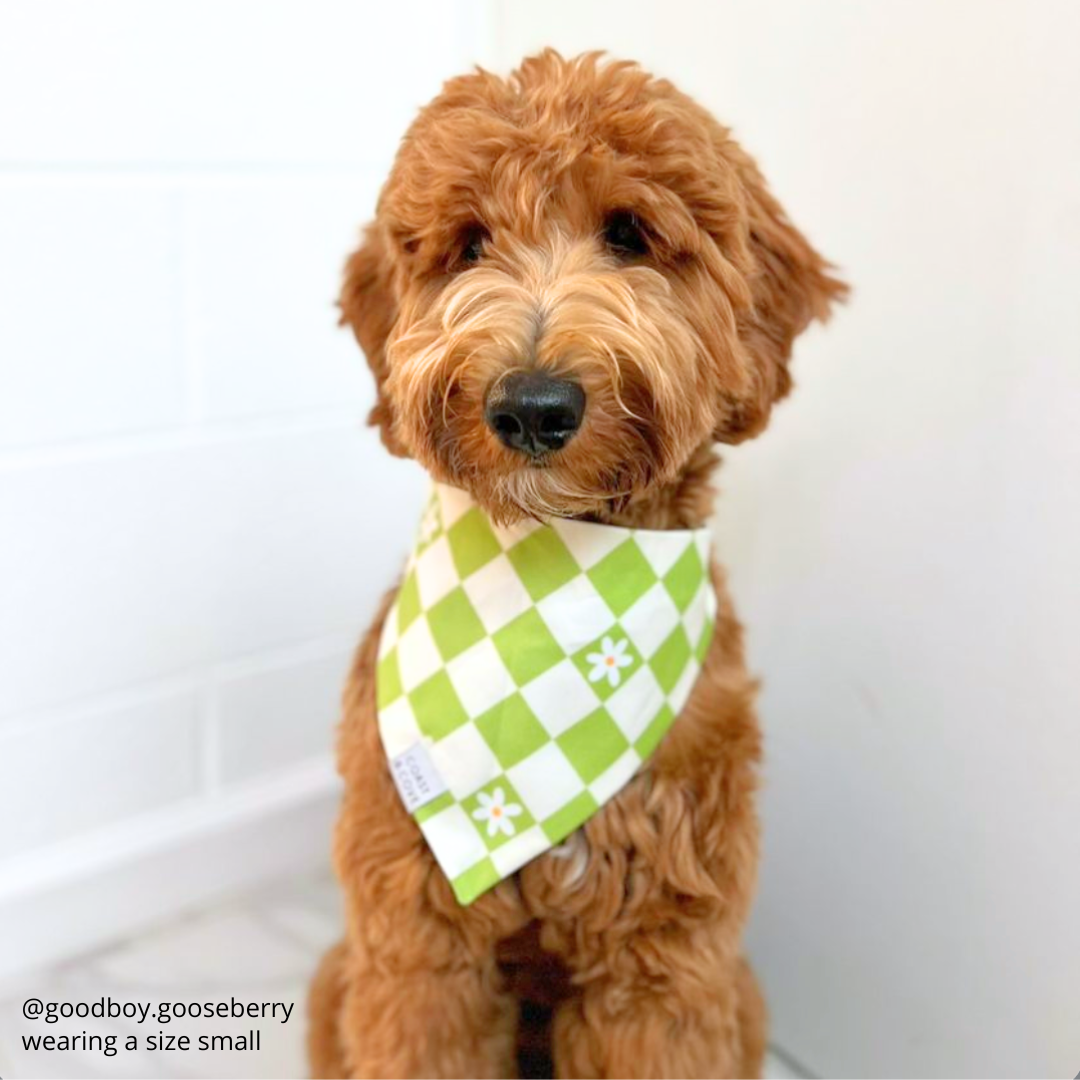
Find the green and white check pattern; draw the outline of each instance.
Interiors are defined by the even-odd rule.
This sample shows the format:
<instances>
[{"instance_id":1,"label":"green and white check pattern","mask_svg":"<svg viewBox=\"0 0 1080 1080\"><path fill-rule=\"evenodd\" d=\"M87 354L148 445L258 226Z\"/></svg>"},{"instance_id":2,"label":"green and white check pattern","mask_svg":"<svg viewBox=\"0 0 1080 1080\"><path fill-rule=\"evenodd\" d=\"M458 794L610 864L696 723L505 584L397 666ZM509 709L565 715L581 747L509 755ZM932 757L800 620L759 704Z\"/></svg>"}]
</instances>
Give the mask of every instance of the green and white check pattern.
<instances>
[{"instance_id":1,"label":"green and white check pattern","mask_svg":"<svg viewBox=\"0 0 1080 1080\"><path fill-rule=\"evenodd\" d=\"M713 632L717 599L708 574L708 529L657 532L561 520L495 528L465 492L439 484L429 504L396 601L387 618L380 643L377 688L380 734L390 761L422 744L447 790L413 813L460 903L467 904L577 829L632 778L660 741L689 697Z\"/></svg>"}]
</instances>

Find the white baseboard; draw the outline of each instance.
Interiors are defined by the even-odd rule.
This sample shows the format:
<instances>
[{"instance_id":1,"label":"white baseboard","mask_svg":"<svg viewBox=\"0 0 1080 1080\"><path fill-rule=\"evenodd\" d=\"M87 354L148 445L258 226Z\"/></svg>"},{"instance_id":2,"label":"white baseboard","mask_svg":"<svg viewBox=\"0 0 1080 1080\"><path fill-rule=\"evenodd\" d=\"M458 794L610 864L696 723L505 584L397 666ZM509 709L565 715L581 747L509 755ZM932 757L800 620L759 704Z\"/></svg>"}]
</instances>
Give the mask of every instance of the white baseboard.
<instances>
[{"instance_id":1,"label":"white baseboard","mask_svg":"<svg viewBox=\"0 0 1080 1080\"><path fill-rule=\"evenodd\" d=\"M195 801L4 863L0 868L0 979L66 959L127 936L192 907L275 878L306 874L328 865L332 824L341 792L330 762L321 760L277 776Z\"/></svg>"}]
</instances>

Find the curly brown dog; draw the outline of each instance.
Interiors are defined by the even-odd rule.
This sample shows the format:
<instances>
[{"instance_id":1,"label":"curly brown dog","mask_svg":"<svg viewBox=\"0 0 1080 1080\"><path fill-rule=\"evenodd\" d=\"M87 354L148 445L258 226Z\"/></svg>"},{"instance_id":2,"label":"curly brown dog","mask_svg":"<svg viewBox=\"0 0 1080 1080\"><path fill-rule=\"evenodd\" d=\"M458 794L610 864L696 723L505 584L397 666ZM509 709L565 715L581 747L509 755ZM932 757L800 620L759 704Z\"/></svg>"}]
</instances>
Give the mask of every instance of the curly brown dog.
<instances>
[{"instance_id":1,"label":"curly brown dog","mask_svg":"<svg viewBox=\"0 0 1080 1080\"><path fill-rule=\"evenodd\" d=\"M698 528L713 512L714 442L735 443L758 433L791 384L787 365L794 339L812 319L823 319L845 289L771 196L754 162L703 108L637 66L588 55L568 61L548 50L503 79L482 71L450 81L408 131L361 247L348 262L340 306L371 364L379 392L372 418L391 452L417 459L436 479L468 491L496 523L556 516L651 529ZM376 723L374 672L378 639L389 598L357 655L346 693L339 752L346 788L334 849L347 904L346 938L325 957L312 989L310 1055L316 1076L501 1077L524 1074L576 1077L758 1076L765 1043L765 1010L739 945L755 883L759 839L754 800L760 739L741 638L719 568L712 567L719 604L715 634L689 702L645 768L558 852L544 854L468 906L460 906L391 782ZM578 429L544 445L520 445L485 420L488 395L512 371L571 381L585 393Z\"/></svg>"}]
</instances>

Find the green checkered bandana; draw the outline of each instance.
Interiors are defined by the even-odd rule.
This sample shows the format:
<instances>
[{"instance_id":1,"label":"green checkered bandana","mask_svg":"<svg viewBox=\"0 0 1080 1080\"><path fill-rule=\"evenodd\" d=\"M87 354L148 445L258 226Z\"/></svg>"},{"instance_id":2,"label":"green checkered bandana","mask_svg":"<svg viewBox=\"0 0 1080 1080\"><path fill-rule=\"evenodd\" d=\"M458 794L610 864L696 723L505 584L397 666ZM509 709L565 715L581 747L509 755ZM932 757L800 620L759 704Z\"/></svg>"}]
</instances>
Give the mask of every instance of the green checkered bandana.
<instances>
[{"instance_id":1,"label":"green checkered bandana","mask_svg":"<svg viewBox=\"0 0 1080 1080\"><path fill-rule=\"evenodd\" d=\"M386 619L379 650L377 699L380 733L398 789L462 904L467 904L577 829L636 774L682 709L695 682L713 631L717 599L708 574L709 530L641 530L564 520L496 528L464 492L439 484L427 508L397 599Z\"/></svg>"}]
</instances>

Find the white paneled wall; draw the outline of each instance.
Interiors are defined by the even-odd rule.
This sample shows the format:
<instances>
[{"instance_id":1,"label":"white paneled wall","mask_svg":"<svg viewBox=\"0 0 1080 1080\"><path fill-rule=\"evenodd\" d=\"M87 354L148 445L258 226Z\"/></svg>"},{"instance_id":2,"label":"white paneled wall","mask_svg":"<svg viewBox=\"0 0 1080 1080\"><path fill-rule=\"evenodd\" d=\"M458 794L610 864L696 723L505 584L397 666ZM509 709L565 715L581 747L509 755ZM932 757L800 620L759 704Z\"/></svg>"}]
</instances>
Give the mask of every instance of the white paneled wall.
<instances>
[{"instance_id":1,"label":"white paneled wall","mask_svg":"<svg viewBox=\"0 0 1080 1080\"><path fill-rule=\"evenodd\" d=\"M352 648L406 549L424 481L416 467L391 461L362 421L371 397L366 365L333 309L341 263L368 215L401 131L444 78L486 58L489 17L485 0L430 0L404 5L286 0L150 4L135 0L0 0L0 506L0 922L18 948L0 948L0 969L29 964L147 919L211 890L324 857L335 790L329 754L338 696ZM85 931L56 932L56 919L78 908Z\"/></svg>"}]
</instances>

